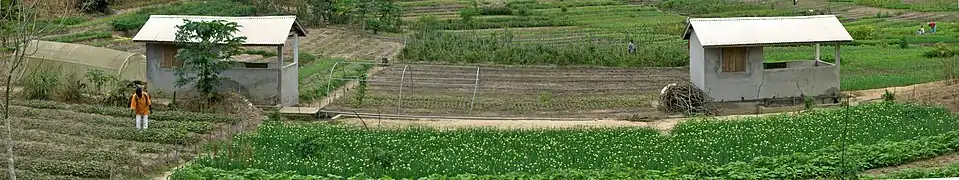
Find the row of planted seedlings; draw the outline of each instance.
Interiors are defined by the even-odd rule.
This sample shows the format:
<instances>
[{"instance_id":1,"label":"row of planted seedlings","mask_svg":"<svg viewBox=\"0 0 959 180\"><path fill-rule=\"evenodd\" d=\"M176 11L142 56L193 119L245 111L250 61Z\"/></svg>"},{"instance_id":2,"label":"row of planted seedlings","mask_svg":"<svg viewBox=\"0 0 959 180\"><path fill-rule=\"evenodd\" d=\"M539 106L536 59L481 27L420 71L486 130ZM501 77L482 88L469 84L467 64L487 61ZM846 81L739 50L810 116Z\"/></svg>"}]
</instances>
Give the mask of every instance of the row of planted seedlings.
<instances>
[{"instance_id":1,"label":"row of planted seedlings","mask_svg":"<svg viewBox=\"0 0 959 180\"><path fill-rule=\"evenodd\" d=\"M767 178L807 178L839 175L848 170L854 171L902 163L951 151L959 146L926 146L930 143L950 143L943 138L954 138L958 117L941 107L928 107L912 104L879 103L845 108L809 111L799 115L783 115L747 118L734 121L705 119L683 122L666 134L647 128L592 128L504 130L479 128L473 129L441 130L426 128L386 129L368 129L351 126L269 124L261 127L257 132L235 137L231 156L203 156L193 163L199 168L208 167L225 171L259 169L269 173L286 173L298 175L330 175L343 176L366 175L374 177L417 178L435 175L482 174L503 174L507 173L536 174L561 169L574 169L594 171L624 167L659 176L672 176L671 172L680 172L690 177ZM841 162L836 152L848 145L848 158ZM899 150L914 151L921 154L904 153L898 155ZM793 168L808 169L802 173ZM676 166L690 169L675 169ZM845 165L848 169L838 169Z\"/></svg>"}]
</instances>

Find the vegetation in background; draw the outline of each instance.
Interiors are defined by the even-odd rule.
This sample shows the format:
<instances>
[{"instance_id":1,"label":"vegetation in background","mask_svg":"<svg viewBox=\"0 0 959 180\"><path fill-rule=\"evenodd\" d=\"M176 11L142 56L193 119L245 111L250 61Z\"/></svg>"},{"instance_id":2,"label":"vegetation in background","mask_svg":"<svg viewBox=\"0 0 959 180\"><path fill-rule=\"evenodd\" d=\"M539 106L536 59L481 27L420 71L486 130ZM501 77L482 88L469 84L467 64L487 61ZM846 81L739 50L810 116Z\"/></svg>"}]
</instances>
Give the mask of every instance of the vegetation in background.
<instances>
[{"instance_id":1,"label":"vegetation in background","mask_svg":"<svg viewBox=\"0 0 959 180\"><path fill-rule=\"evenodd\" d=\"M923 53L923 57L924 56L928 58L947 58L959 55L959 49L950 46L943 43L938 43L934 45L934 49L929 50Z\"/></svg>"},{"instance_id":2,"label":"vegetation in background","mask_svg":"<svg viewBox=\"0 0 959 180\"><path fill-rule=\"evenodd\" d=\"M240 47L247 37L234 37L234 33L238 31L239 25L235 22L230 22L222 20L200 21L183 20L185 24L176 26L177 30L176 37L177 46L180 47L176 55L176 59L184 61L186 66L181 68L176 68L175 74L178 77L175 83L177 87L182 87L195 82L196 89L203 94L200 96L208 102L212 102L218 99L218 94L215 89L225 77L220 76L220 73L229 68L230 63L223 61L240 54L242 49Z\"/></svg>"},{"instance_id":3,"label":"vegetation in background","mask_svg":"<svg viewBox=\"0 0 959 180\"><path fill-rule=\"evenodd\" d=\"M85 78L95 86L93 86L95 91L96 92L101 92L103 89L104 85L117 81L117 77L106 74L101 70L99 69L90 69L92 70L88 70L85 74Z\"/></svg>"},{"instance_id":4,"label":"vegetation in background","mask_svg":"<svg viewBox=\"0 0 959 180\"><path fill-rule=\"evenodd\" d=\"M893 9L903 9L915 11L954 11L959 10L957 6L956 2L949 0L937 0L919 1L912 3L906 3L902 1L896 0L852 0L855 4L859 5L875 7Z\"/></svg>"},{"instance_id":5,"label":"vegetation in background","mask_svg":"<svg viewBox=\"0 0 959 180\"><path fill-rule=\"evenodd\" d=\"M921 54L933 48L922 47L903 49L890 46L841 46L841 68L840 72L842 90L847 91L901 86L938 81L945 78L940 70L939 58L925 58ZM810 60L815 58L815 48L808 46L800 46L798 47L776 47L764 49L764 55L767 62L777 62L799 60ZM833 62L836 61L831 53L825 53L821 57L822 61ZM832 52L835 46L823 46L823 52Z\"/></svg>"},{"instance_id":6,"label":"vegetation in background","mask_svg":"<svg viewBox=\"0 0 959 180\"><path fill-rule=\"evenodd\" d=\"M46 39L45 40L60 42L67 43L72 43L85 41L97 39L101 39L110 38L113 36L112 32L100 31L87 31L78 33L71 34L58 36Z\"/></svg>"},{"instance_id":7,"label":"vegetation in background","mask_svg":"<svg viewBox=\"0 0 959 180\"><path fill-rule=\"evenodd\" d=\"M75 0L75 7L80 10L86 13L91 13L110 14L112 10L110 8L110 1L108 0Z\"/></svg>"},{"instance_id":8,"label":"vegetation in background","mask_svg":"<svg viewBox=\"0 0 959 180\"><path fill-rule=\"evenodd\" d=\"M393 1L389 0L304 0L280 2L272 0L229 0L239 4L250 5L262 11L274 12L272 14L295 14L301 23L308 26L315 26L323 24L350 24L361 25L364 29L376 33L383 31L388 32L401 32L403 9Z\"/></svg>"},{"instance_id":9,"label":"vegetation in background","mask_svg":"<svg viewBox=\"0 0 959 180\"><path fill-rule=\"evenodd\" d=\"M688 15L693 14L702 14L717 13L737 11L752 10L769 9L769 7L761 5L757 3L749 3L736 1L722 0L668 0L663 2L659 6L660 8L677 12Z\"/></svg>"},{"instance_id":10,"label":"vegetation in background","mask_svg":"<svg viewBox=\"0 0 959 180\"><path fill-rule=\"evenodd\" d=\"M542 172L554 169L608 169L619 163L628 167L664 171L693 160L703 167L731 166L723 164L736 163L740 166L748 166L739 161L770 168L763 171L779 171L778 173L756 174L761 177L776 179L786 176L794 177L816 177L816 175L788 173L796 170L769 164L797 162L794 166L836 165L833 153L820 154L822 148L835 153L837 144L844 140L848 144L871 144L905 140L936 135L956 130L959 118L944 108L931 108L910 104L878 103L833 110L819 110L793 116L782 115L757 118L747 118L734 121L709 120L682 122L666 136L652 129L632 128L505 130L480 128L474 129L438 130L429 128L377 129L371 130L380 139L370 142L375 146L394 150L390 169L369 170L366 155L370 153L365 142L370 132L362 128L322 125L293 125L277 124L261 126L256 135L235 137L232 149L239 151L252 151L253 156L236 157L218 156L200 158L193 164L227 170L251 168L263 169L269 172L294 172L300 175L326 175L349 176L363 174L379 177L426 177L436 173L451 175L471 173L480 174L505 174L509 172ZM315 151L310 151L311 158L299 158L300 144L288 142L312 142ZM719 171L714 174L699 174L684 170L684 175L705 176L724 174L720 169L709 168L702 171ZM828 164L802 162L826 155ZM776 157L785 155L781 161L754 158L759 157ZM860 149L851 148L850 153L863 155ZM885 165L888 161L884 160L867 166ZM835 168L814 173L835 173ZM856 156L849 161L856 161L860 158L879 156ZM796 153L812 153L807 155L789 156Z\"/></svg>"},{"instance_id":11,"label":"vegetation in background","mask_svg":"<svg viewBox=\"0 0 959 180\"><path fill-rule=\"evenodd\" d=\"M58 99L56 100L60 101L72 103L80 103L84 102L85 98L83 94L85 88L88 85L84 82L83 77L77 76L65 76L63 81L61 85L57 86L56 93Z\"/></svg>"},{"instance_id":12,"label":"vegetation in background","mask_svg":"<svg viewBox=\"0 0 959 180\"><path fill-rule=\"evenodd\" d=\"M315 61L311 64L305 64L300 68L298 73L299 85L299 97L301 102L312 102L327 96L328 90L333 91L346 84L347 80L338 80L341 79L347 79L365 74L372 66L368 61L349 61L339 58L325 58ZM330 72L334 65L336 65L332 75L333 80L329 79L331 75Z\"/></svg>"},{"instance_id":13,"label":"vegetation in background","mask_svg":"<svg viewBox=\"0 0 959 180\"><path fill-rule=\"evenodd\" d=\"M354 99L353 104L355 108L358 108L363 106L363 101L365 97L368 82L367 81L367 75L365 74L361 74L359 78L357 80L359 85L358 85L353 97Z\"/></svg>"},{"instance_id":14,"label":"vegetation in background","mask_svg":"<svg viewBox=\"0 0 959 180\"><path fill-rule=\"evenodd\" d=\"M60 79L63 77L57 69L60 68L55 68L51 69L47 68L37 68L33 72L25 77L21 83L23 89L21 93L25 99L38 100L51 100L60 86Z\"/></svg>"},{"instance_id":15,"label":"vegetation in background","mask_svg":"<svg viewBox=\"0 0 959 180\"><path fill-rule=\"evenodd\" d=\"M117 31L127 31L136 30L143 26L149 18L150 15L194 15L217 16L247 16L264 15L268 13L259 11L254 7L249 5L223 0L211 0L213 1L191 2L176 3L172 5L140 9L138 12L121 15L112 22L113 29Z\"/></svg>"}]
</instances>

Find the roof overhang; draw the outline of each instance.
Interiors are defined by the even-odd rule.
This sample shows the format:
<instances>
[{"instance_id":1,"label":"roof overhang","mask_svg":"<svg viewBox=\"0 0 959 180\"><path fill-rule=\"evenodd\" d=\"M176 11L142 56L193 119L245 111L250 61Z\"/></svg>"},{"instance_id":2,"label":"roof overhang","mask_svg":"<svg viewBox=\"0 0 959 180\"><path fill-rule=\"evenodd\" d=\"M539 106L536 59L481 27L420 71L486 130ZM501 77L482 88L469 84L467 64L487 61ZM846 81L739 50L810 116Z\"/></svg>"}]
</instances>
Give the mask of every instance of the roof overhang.
<instances>
[{"instance_id":1,"label":"roof overhang","mask_svg":"<svg viewBox=\"0 0 959 180\"><path fill-rule=\"evenodd\" d=\"M704 48L716 48L737 47L758 47L779 46L797 45L818 44L839 44L843 43L852 42L853 41L815 41L813 42L804 42L782 43L770 43L754 44L732 45L721 45L701 46Z\"/></svg>"},{"instance_id":2,"label":"roof overhang","mask_svg":"<svg viewBox=\"0 0 959 180\"><path fill-rule=\"evenodd\" d=\"M696 33L699 40L703 47L729 47L762 46L800 44L835 43L850 42L854 40L834 15L822 15L818 16L769 17L710 18L695 18L687 19L687 24L682 39L687 40L691 38L692 33ZM703 31L695 31L699 28Z\"/></svg>"},{"instance_id":3,"label":"roof overhang","mask_svg":"<svg viewBox=\"0 0 959 180\"><path fill-rule=\"evenodd\" d=\"M240 25L235 35L247 37L247 40L242 44L245 46L281 46L285 44L288 37L294 36L298 36L302 37L307 35L308 31L296 21L296 16L261 16L239 17L203 16L160 15L151 15L150 18L133 38L133 42L152 43L175 43L176 26L184 24L184 20L198 21L219 20L234 22Z\"/></svg>"}]
</instances>

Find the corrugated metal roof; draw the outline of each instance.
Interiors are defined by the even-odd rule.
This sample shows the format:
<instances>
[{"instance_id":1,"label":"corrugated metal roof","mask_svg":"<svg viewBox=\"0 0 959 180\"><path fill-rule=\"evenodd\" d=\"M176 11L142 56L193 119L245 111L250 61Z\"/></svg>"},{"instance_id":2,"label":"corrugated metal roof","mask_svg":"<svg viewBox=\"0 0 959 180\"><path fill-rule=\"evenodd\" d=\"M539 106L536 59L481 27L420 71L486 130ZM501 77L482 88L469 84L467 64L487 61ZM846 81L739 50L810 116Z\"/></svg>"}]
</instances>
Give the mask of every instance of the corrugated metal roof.
<instances>
[{"instance_id":1,"label":"corrugated metal roof","mask_svg":"<svg viewBox=\"0 0 959 180\"><path fill-rule=\"evenodd\" d=\"M295 20L296 16L270 16L248 17L227 17L205 16L156 15L151 15L149 19L146 23L139 31L133 39L136 42L175 42L176 26L184 24L184 19L195 21L224 20L232 22L236 22L240 26L235 36L244 36L247 38L244 45L283 45L286 41L292 29L299 36L305 36L306 32Z\"/></svg>"},{"instance_id":2,"label":"corrugated metal roof","mask_svg":"<svg viewBox=\"0 0 959 180\"><path fill-rule=\"evenodd\" d=\"M683 39L689 39L691 33L695 31L699 40L704 47L719 46L755 45L830 42L848 42L853 40L836 16L832 15L820 15L814 16L774 17L748 17L726 18L690 18Z\"/></svg>"}]
</instances>

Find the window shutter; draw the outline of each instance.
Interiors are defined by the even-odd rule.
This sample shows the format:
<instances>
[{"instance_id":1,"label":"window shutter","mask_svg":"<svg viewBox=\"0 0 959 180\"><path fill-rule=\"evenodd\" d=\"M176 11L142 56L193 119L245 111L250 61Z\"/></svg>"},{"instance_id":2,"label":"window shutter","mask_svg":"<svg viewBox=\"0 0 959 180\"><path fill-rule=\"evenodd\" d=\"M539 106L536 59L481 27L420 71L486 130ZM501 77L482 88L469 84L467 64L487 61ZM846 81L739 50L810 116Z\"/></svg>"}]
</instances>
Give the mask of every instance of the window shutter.
<instances>
[{"instance_id":1,"label":"window shutter","mask_svg":"<svg viewBox=\"0 0 959 180\"><path fill-rule=\"evenodd\" d=\"M722 72L745 72L747 65L748 57L748 53L747 48L723 48L722 53Z\"/></svg>"}]
</instances>

